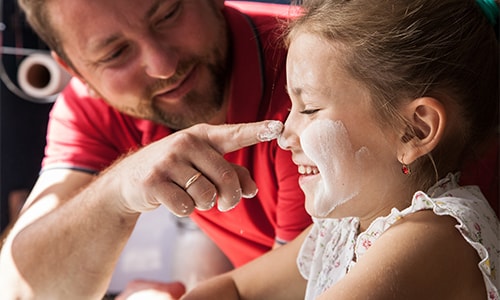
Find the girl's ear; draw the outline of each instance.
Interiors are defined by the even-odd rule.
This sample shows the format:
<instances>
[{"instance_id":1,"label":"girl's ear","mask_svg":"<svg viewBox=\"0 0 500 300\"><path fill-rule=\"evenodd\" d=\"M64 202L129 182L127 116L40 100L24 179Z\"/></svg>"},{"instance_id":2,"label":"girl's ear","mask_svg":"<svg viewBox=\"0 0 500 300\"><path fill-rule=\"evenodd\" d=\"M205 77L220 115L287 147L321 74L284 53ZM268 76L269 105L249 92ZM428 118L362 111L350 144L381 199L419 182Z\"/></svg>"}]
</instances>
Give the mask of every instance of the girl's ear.
<instances>
[{"instance_id":1,"label":"girl's ear","mask_svg":"<svg viewBox=\"0 0 500 300\"><path fill-rule=\"evenodd\" d=\"M438 144L442 138L446 124L446 111L442 103L435 98L427 97L418 98L407 104L403 112L404 115L410 123L401 138L401 143L397 153L400 162L406 164L410 164L420 157L430 153ZM404 161L400 161L404 158Z\"/></svg>"}]
</instances>

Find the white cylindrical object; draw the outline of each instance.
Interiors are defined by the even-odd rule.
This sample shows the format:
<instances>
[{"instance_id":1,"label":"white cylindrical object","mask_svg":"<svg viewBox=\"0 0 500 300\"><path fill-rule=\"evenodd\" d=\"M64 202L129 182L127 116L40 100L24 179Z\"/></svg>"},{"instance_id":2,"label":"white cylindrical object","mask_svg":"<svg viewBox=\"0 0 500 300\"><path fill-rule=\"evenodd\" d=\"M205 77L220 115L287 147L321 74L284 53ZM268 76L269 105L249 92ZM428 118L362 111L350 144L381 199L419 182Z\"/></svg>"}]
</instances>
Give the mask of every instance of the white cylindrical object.
<instances>
[{"instance_id":1,"label":"white cylindrical object","mask_svg":"<svg viewBox=\"0 0 500 300\"><path fill-rule=\"evenodd\" d=\"M59 66L57 62L48 54L37 53L28 56L20 63L17 76L20 88L28 95L35 98L48 98L62 91L69 81L71 77L63 68Z\"/></svg>"}]
</instances>

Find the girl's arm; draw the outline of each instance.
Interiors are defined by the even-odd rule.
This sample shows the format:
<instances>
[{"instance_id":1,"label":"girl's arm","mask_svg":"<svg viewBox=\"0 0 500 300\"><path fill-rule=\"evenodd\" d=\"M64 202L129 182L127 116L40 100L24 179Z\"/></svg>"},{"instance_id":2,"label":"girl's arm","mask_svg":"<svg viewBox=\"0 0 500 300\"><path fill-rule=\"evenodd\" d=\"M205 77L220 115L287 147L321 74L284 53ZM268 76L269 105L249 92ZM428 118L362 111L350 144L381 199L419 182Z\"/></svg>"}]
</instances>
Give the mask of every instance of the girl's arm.
<instances>
[{"instance_id":1,"label":"girl's arm","mask_svg":"<svg viewBox=\"0 0 500 300\"><path fill-rule=\"evenodd\" d=\"M305 237L309 231L311 226L299 235L295 240L277 249L273 250L249 263L230 272L218 276L201 283L181 299L185 300L200 299L208 300L212 299L216 300L229 299L303 299L305 294L306 281L299 273L296 263L296 259L300 248Z\"/></svg>"}]
</instances>

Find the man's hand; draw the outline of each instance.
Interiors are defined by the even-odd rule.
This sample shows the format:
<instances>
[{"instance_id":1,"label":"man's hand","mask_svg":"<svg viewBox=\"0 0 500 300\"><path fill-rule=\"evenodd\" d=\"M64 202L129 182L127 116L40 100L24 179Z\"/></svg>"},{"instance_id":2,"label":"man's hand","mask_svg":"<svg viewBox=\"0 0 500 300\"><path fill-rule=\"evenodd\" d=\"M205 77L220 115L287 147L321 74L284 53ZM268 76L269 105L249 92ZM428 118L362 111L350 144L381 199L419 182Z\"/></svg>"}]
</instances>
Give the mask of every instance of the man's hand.
<instances>
[{"instance_id":1,"label":"man's hand","mask_svg":"<svg viewBox=\"0 0 500 300\"><path fill-rule=\"evenodd\" d=\"M196 208L200 210L208 210L215 206L221 211L227 211L234 207L242 197L253 197L257 192L257 188L247 169L227 162L222 155L257 143L274 139L281 133L283 125L280 121L264 121L255 123L215 126L204 124L200 124L178 132L154 143L121 160L108 170L106 176L112 176L116 185L113 189L120 191L121 203L125 211L133 213L151 210L162 204L178 216L187 216Z\"/></svg>"}]
</instances>

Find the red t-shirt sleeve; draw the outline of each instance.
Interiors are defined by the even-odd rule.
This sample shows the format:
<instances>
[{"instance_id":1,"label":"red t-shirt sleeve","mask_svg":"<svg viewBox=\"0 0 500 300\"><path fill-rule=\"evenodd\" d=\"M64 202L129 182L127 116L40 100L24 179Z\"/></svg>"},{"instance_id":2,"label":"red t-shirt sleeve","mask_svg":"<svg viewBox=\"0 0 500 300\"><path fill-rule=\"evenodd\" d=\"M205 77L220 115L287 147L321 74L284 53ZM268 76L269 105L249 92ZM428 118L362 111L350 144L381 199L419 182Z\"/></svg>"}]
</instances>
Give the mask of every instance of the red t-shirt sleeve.
<instances>
[{"instance_id":1,"label":"red t-shirt sleeve","mask_svg":"<svg viewBox=\"0 0 500 300\"><path fill-rule=\"evenodd\" d=\"M126 134L120 129L126 124L126 119L122 119L119 113L107 105L103 105L103 100L92 98L88 95L85 87L81 82L74 78L57 99L50 114L47 136L47 145L45 151L45 156L42 162L42 169L59 168L72 168L94 173L99 171L106 167L124 153L129 152L131 139L134 135L132 131ZM102 128L108 129L104 132Z\"/></svg>"}]
</instances>

